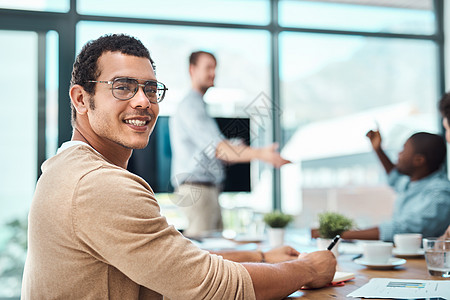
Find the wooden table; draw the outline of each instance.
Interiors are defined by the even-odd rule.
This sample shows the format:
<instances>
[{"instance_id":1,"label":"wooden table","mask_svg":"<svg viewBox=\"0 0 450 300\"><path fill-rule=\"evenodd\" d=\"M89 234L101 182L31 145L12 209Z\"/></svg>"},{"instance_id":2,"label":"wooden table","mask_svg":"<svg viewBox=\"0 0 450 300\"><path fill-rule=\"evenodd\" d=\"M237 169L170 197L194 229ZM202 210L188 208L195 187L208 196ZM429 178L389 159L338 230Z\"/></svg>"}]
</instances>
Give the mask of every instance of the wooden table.
<instances>
[{"instance_id":1,"label":"wooden table","mask_svg":"<svg viewBox=\"0 0 450 300\"><path fill-rule=\"evenodd\" d=\"M435 280L447 280L444 278L435 276L431 276L428 272L424 257L410 258L406 258L407 262L403 265L389 270L375 270L367 268L364 266L357 264L352 260L355 255L343 254L338 257L337 271L351 272L355 273L355 279L350 281L346 282L344 286L329 287L313 290L300 290L301 297L290 297L287 299L309 299L313 300L330 299L355 299L353 298L346 298L347 295L367 283L368 283L371 278L385 278L408 279Z\"/></svg>"}]
</instances>

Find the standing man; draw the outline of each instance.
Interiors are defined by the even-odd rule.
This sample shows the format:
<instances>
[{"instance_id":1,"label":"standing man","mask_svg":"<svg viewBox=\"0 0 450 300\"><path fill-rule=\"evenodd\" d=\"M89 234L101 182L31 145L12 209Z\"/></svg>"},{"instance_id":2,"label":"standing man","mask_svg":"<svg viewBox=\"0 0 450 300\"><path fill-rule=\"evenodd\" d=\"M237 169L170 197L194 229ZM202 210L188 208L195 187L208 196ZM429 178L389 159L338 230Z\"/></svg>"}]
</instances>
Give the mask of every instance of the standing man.
<instances>
[{"instance_id":1,"label":"standing man","mask_svg":"<svg viewBox=\"0 0 450 300\"><path fill-rule=\"evenodd\" d=\"M87 43L78 55L74 64L69 94L71 100L73 133L71 141L64 143L55 156L44 162L29 214L28 233L28 251L22 283L22 299L159 299L165 297L172 299L281 299L303 286L321 287L332 281L337 262L329 250L298 255L298 259L272 264L233 262L200 249L183 236L160 215L160 208L151 187L141 178L125 170L132 151L146 146L159 114L159 104L164 98L167 87L156 79L153 62L146 47L135 38L124 35L107 35Z\"/></svg>"},{"instance_id":2,"label":"standing man","mask_svg":"<svg viewBox=\"0 0 450 300\"><path fill-rule=\"evenodd\" d=\"M179 203L188 219L189 224L184 233L188 236L201 236L210 232L222 229L222 219L220 206L218 200L224 178L224 163L242 163L257 159L268 163L278 168L290 162L279 155L276 143L262 148L255 148L239 143L234 143L224 138L213 118L208 115L203 97L209 88L214 86L216 59L212 53L201 51L191 53L189 60L189 72L191 79L192 89L179 104L178 108L170 120L170 134L172 150L172 184L175 188Z\"/></svg>"},{"instance_id":3,"label":"standing man","mask_svg":"<svg viewBox=\"0 0 450 300\"><path fill-rule=\"evenodd\" d=\"M398 155L398 162L394 165L384 151L381 145L382 140L379 131L368 131L367 136L371 142L372 146L388 176L388 182L397 194L391 219L375 227L362 230L353 230L344 232L341 237L345 239L362 239L392 241L395 234L400 233L421 233L425 237L434 237L442 235L450 223L450 183L445 173L441 168L446 156L446 147L444 139L440 135L422 132L413 134L405 143L403 149Z\"/></svg>"}]
</instances>

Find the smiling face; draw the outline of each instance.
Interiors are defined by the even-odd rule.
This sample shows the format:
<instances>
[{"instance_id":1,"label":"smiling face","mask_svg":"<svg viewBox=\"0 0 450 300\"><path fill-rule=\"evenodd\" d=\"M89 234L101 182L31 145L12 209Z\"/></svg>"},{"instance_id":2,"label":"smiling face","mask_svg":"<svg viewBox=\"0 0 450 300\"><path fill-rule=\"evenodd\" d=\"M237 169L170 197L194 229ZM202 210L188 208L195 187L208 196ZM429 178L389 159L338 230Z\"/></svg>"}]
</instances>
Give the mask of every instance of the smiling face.
<instances>
[{"instance_id":1,"label":"smiling face","mask_svg":"<svg viewBox=\"0 0 450 300\"><path fill-rule=\"evenodd\" d=\"M77 128L92 146L99 151L104 148L110 148L118 150L121 148L132 149L140 149L145 147L148 143L149 137L155 125L159 111L159 105L150 102L143 92L142 87L130 100L118 100L112 95L111 84L103 83L96 83L94 96L86 93L88 102L80 111L82 112L77 118ZM126 55L119 52L105 52L98 58L98 67L100 75L94 80L101 81L111 81L119 77L125 77L138 79L140 84L148 80L156 80L151 63L147 58Z\"/></svg>"}]
</instances>

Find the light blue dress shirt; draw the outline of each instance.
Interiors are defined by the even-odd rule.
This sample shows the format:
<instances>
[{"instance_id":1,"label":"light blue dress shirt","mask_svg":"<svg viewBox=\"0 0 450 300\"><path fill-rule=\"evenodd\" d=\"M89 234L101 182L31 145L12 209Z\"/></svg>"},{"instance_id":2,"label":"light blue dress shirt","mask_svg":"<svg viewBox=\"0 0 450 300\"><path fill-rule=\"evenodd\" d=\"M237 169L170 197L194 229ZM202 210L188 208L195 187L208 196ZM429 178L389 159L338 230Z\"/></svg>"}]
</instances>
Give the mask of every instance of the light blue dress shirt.
<instances>
[{"instance_id":1,"label":"light blue dress shirt","mask_svg":"<svg viewBox=\"0 0 450 300\"><path fill-rule=\"evenodd\" d=\"M174 188L185 181L196 182L205 182L212 183L219 185L223 182L225 173L223 163L215 157L216 147L224 138L219 129L215 120L208 115L203 97L198 91L191 90L179 104L175 113L169 120L170 139L172 152L171 181Z\"/></svg>"},{"instance_id":2,"label":"light blue dress shirt","mask_svg":"<svg viewBox=\"0 0 450 300\"><path fill-rule=\"evenodd\" d=\"M411 182L409 177L401 174L395 169L388 174L388 181L398 195L394 205L393 215L391 220L383 223L379 225L380 235L380 239L387 241L392 241L394 234L401 233L422 233L424 237L436 237L442 235L450 223L450 183L446 175L443 171L439 170L420 180Z\"/></svg>"}]
</instances>

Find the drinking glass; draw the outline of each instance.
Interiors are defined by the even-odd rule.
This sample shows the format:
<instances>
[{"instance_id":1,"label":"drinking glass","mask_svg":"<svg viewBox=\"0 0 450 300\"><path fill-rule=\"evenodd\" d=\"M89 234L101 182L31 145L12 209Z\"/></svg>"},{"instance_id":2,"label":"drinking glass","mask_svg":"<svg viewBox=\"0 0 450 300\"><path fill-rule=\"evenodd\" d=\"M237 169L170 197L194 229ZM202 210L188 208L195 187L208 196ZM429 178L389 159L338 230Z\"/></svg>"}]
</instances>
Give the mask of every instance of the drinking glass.
<instances>
[{"instance_id":1,"label":"drinking glass","mask_svg":"<svg viewBox=\"0 0 450 300\"><path fill-rule=\"evenodd\" d=\"M450 278L450 239L428 238L423 238L423 245L425 252L425 256L429 273L434 276L439 276L447 278Z\"/></svg>"}]
</instances>

